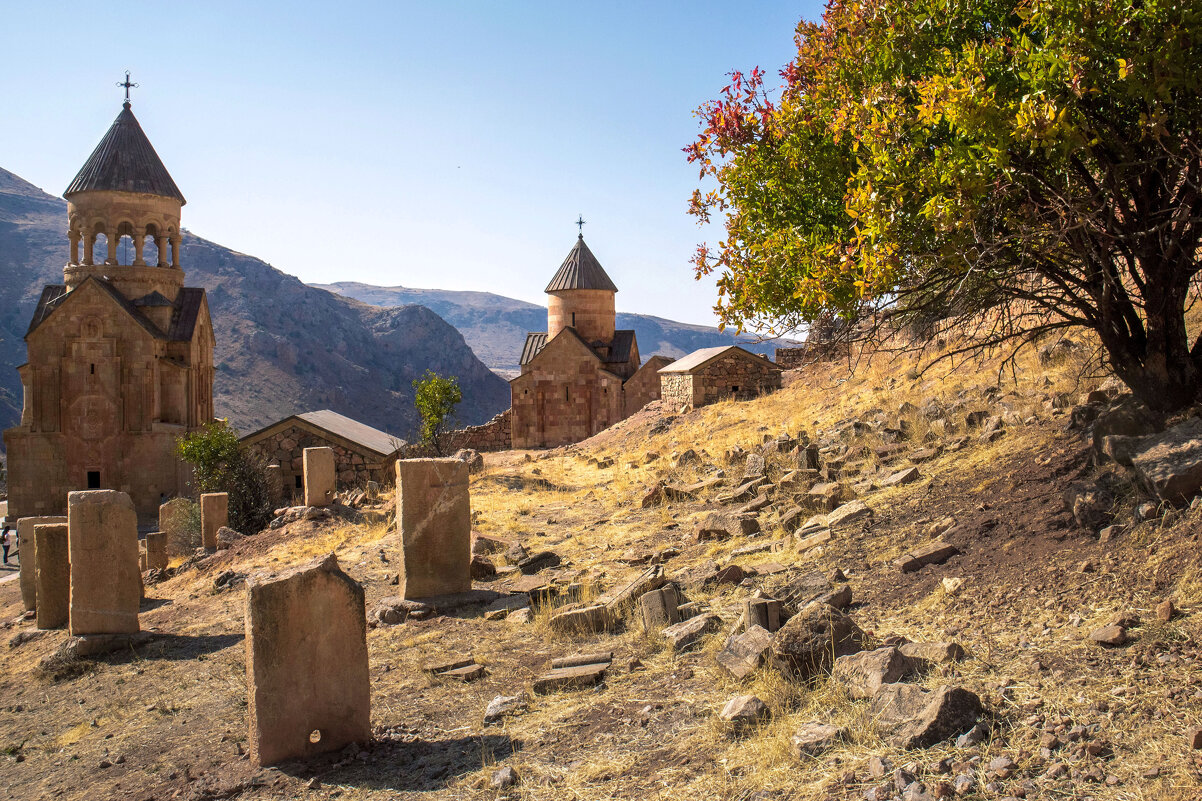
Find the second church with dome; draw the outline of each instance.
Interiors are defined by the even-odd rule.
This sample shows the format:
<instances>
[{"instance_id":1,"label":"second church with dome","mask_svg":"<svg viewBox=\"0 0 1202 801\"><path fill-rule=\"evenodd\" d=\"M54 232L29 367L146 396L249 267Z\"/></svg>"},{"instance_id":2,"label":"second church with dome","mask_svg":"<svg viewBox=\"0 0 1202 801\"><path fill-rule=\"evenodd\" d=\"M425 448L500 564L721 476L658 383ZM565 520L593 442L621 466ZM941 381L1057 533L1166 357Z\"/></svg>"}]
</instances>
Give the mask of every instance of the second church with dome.
<instances>
[{"instance_id":1,"label":"second church with dome","mask_svg":"<svg viewBox=\"0 0 1202 801\"><path fill-rule=\"evenodd\" d=\"M554 447L583 440L616 423L661 396L658 370L672 360L657 355L642 364L634 330L616 330L615 286L581 236L544 291L548 294L548 331L528 333L520 360L521 374L511 381L512 447L519 448Z\"/></svg>"}]
</instances>

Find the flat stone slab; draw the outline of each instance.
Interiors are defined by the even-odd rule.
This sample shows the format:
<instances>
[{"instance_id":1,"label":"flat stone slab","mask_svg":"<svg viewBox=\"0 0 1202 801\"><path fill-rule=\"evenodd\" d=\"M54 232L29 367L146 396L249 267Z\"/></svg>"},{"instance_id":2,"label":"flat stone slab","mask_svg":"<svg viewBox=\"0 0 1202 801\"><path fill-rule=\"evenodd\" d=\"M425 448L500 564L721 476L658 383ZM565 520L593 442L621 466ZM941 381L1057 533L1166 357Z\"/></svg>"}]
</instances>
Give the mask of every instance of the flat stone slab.
<instances>
[{"instance_id":1,"label":"flat stone slab","mask_svg":"<svg viewBox=\"0 0 1202 801\"><path fill-rule=\"evenodd\" d=\"M663 629L661 635L670 641L675 651L683 651L698 643L704 635L716 629L721 622L719 617L714 614L702 614Z\"/></svg>"},{"instance_id":2,"label":"flat stone slab","mask_svg":"<svg viewBox=\"0 0 1202 801\"><path fill-rule=\"evenodd\" d=\"M758 669L772 652L773 635L763 627L756 625L751 627L744 633L731 639L727 646L716 658L718 664L737 680L744 680Z\"/></svg>"},{"instance_id":3,"label":"flat stone slab","mask_svg":"<svg viewBox=\"0 0 1202 801\"><path fill-rule=\"evenodd\" d=\"M894 562L902 573L914 572L930 564L941 564L947 561L951 557L960 553L956 547L947 543L935 541L909 552Z\"/></svg>"},{"instance_id":4,"label":"flat stone slab","mask_svg":"<svg viewBox=\"0 0 1202 801\"><path fill-rule=\"evenodd\" d=\"M549 621L552 630L564 633L596 633L608 629L612 622L612 616L608 608L601 603L580 608L561 611L554 613Z\"/></svg>"},{"instance_id":5,"label":"flat stone slab","mask_svg":"<svg viewBox=\"0 0 1202 801\"><path fill-rule=\"evenodd\" d=\"M832 529L838 526L845 525L871 518L874 512L862 501L855 500L840 506L826 515L826 525Z\"/></svg>"},{"instance_id":6,"label":"flat stone slab","mask_svg":"<svg viewBox=\"0 0 1202 801\"><path fill-rule=\"evenodd\" d=\"M614 653L611 651L588 654L580 654L564 657L553 658L551 665L552 669L558 669L590 665L607 664L612 663Z\"/></svg>"},{"instance_id":7,"label":"flat stone slab","mask_svg":"<svg viewBox=\"0 0 1202 801\"><path fill-rule=\"evenodd\" d=\"M470 666L476 664L474 658L467 657L446 662L426 664L422 668L423 672L436 675Z\"/></svg>"},{"instance_id":8,"label":"flat stone slab","mask_svg":"<svg viewBox=\"0 0 1202 801\"><path fill-rule=\"evenodd\" d=\"M602 681L610 663L606 662L600 664L580 665L554 669L535 680L533 687L535 693L545 693L558 690L588 687L594 686Z\"/></svg>"},{"instance_id":9,"label":"flat stone slab","mask_svg":"<svg viewBox=\"0 0 1202 801\"><path fill-rule=\"evenodd\" d=\"M445 671L435 674L438 678L446 678L458 680L464 682L469 682L481 678L485 675L485 670L484 666L474 663L469 665L464 666Z\"/></svg>"},{"instance_id":10,"label":"flat stone slab","mask_svg":"<svg viewBox=\"0 0 1202 801\"><path fill-rule=\"evenodd\" d=\"M1176 504L1186 503L1202 489L1202 419L1193 418L1160 434L1142 438L1143 445L1132 458L1132 466L1143 483L1161 499Z\"/></svg>"}]
</instances>

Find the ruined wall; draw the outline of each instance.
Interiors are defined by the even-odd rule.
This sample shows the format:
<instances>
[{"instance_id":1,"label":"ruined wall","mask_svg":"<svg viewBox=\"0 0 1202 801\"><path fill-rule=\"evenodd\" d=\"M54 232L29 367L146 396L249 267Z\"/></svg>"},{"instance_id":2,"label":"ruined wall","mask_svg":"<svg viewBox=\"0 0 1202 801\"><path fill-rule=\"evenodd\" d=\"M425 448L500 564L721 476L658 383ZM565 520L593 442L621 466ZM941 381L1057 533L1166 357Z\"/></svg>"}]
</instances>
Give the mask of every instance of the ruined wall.
<instances>
[{"instance_id":1,"label":"ruined wall","mask_svg":"<svg viewBox=\"0 0 1202 801\"><path fill-rule=\"evenodd\" d=\"M491 452L507 450L512 447L512 410L505 410L484 424L450 431L443 435L440 441L441 454L450 455L461 449L471 449L480 452ZM431 458L439 455L433 447L417 443L404 446L397 454L398 459L407 459Z\"/></svg>"},{"instance_id":2,"label":"ruined wall","mask_svg":"<svg viewBox=\"0 0 1202 801\"><path fill-rule=\"evenodd\" d=\"M322 434L313 429L294 424L258 439L243 442L247 448L260 456L268 463L279 463L284 498L303 490L303 452L305 448L328 447L334 451L338 487L365 486L367 481L381 482L391 480L390 459L366 450L356 449L342 439Z\"/></svg>"}]
</instances>

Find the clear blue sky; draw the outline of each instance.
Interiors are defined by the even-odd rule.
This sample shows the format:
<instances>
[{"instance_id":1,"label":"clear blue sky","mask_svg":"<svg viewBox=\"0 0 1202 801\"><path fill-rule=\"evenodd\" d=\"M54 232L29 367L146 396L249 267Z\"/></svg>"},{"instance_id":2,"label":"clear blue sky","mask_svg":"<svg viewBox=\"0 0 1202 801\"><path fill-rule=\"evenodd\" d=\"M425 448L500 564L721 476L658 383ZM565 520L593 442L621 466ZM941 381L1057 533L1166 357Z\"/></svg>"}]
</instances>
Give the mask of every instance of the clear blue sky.
<instances>
[{"instance_id":1,"label":"clear blue sky","mask_svg":"<svg viewBox=\"0 0 1202 801\"><path fill-rule=\"evenodd\" d=\"M586 240L619 287L618 309L713 325L714 284L694 281L688 259L701 239L717 240L720 230L700 231L685 207L698 176L680 151L698 131L693 109L719 92L730 70L762 66L772 75L794 55L793 34L797 20L820 15L820 2L795 3L288 2L6 3L0 35L5 99L0 135L0 165L59 196L121 108L123 70L132 70L134 111L186 198L183 225L199 235L260 258L309 282L360 281L372 284L483 290L543 303L542 290L575 240L577 214L584 215Z\"/></svg>"}]
</instances>

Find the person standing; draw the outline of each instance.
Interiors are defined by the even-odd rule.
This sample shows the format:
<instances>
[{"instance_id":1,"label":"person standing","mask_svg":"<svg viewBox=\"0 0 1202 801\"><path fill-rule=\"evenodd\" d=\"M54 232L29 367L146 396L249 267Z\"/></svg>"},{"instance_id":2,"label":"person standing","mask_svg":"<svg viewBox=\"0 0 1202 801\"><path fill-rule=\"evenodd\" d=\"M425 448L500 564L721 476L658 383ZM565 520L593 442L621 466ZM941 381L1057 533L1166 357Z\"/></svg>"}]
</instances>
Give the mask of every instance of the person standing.
<instances>
[{"instance_id":1,"label":"person standing","mask_svg":"<svg viewBox=\"0 0 1202 801\"><path fill-rule=\"evenodd\" d=\"M0 546L2 546L3 556L3 565L9 566L9 552L11 541L11 530L9 524L5 523L2 530L0 530Z\"/></svg>"}]
</instances>

